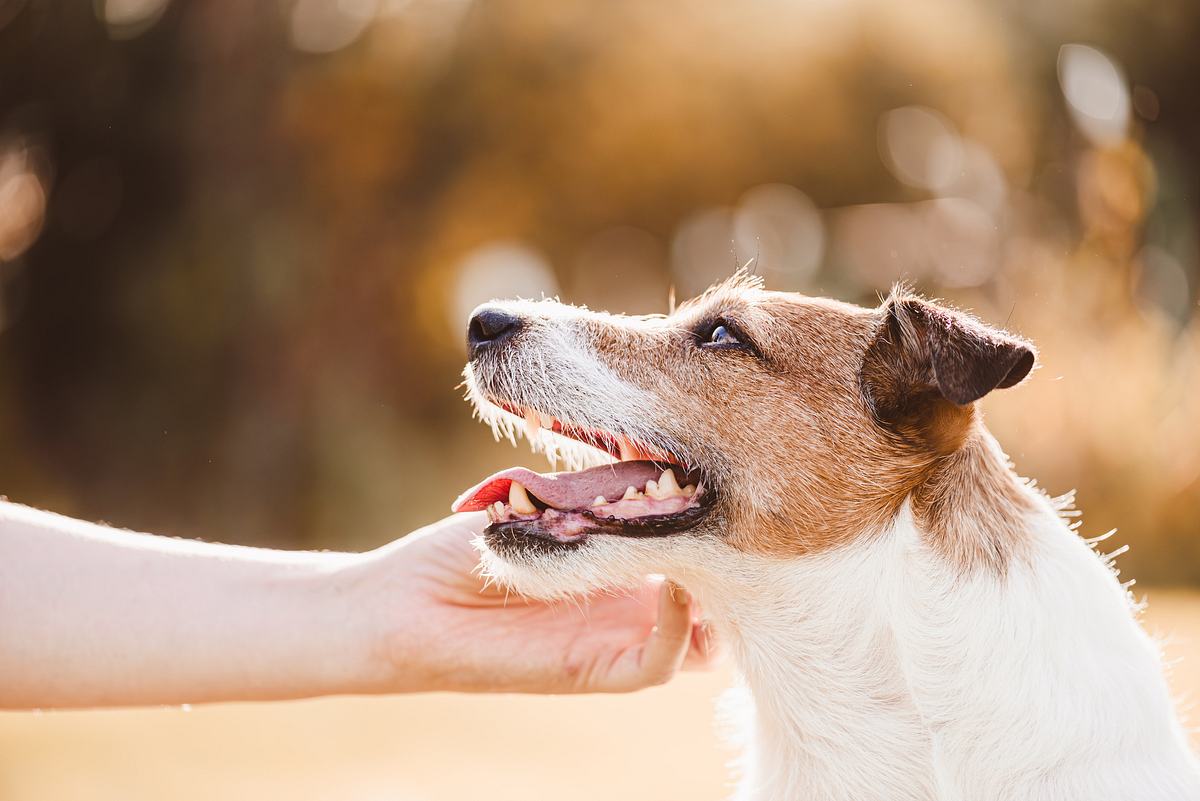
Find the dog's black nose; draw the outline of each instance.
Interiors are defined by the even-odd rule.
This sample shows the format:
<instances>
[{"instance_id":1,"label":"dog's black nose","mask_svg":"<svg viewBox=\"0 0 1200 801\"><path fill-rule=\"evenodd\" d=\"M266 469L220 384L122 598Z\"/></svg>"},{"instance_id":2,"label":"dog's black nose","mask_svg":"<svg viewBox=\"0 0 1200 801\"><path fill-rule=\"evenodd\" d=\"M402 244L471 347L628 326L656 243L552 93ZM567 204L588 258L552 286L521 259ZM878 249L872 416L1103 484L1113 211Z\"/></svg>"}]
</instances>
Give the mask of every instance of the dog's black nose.
<instances>
[{"instance_id":1,"label":"dog's black nose","mask_svg":"<svg viewBox=\"0 0 1200 801\"><path fill-rule=\"evenodd\" d=\"M470 351L474 353L482 348L496 345L507 339L517 332L521 326L521 317L495 306L482 306L475 311L470 320L468 328L468 343Z\"/></svg>"}]
</instances>

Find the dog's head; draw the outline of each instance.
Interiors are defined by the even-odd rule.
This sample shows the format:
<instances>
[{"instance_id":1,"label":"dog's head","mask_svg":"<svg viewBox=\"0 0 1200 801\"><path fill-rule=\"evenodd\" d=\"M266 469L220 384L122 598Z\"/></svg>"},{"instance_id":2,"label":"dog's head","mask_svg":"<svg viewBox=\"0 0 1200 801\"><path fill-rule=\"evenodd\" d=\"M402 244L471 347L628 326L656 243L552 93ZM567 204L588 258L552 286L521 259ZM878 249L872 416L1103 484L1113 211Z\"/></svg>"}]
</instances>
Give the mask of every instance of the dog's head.
<instances>
[{"instance_id":1,"label":"dog's head","mask_svg":"<svg viewBox=\"0 0 1200 801\"><path fill-rule=\"evenodd\" d=\"M492 522L485 535L489 570L521 591L546 595L635 581L648 572L670 573L713 552L795 556L825 551L885 525L937 462L959 449L976 424L973 402L995 388L1015 385L1031 370L1035 353L1027 343L981 325L969 317L897 291L876 309L764 290L757 281L740 275L665 316L631 317L599 313L550 301L490 303L476 310L469 325L468 395L483 419L512 437L518 431L572 467L598 466L551 475L517 469L501 472L462 495L455 509L487 509Z\"/></svg>"}]
</instances>

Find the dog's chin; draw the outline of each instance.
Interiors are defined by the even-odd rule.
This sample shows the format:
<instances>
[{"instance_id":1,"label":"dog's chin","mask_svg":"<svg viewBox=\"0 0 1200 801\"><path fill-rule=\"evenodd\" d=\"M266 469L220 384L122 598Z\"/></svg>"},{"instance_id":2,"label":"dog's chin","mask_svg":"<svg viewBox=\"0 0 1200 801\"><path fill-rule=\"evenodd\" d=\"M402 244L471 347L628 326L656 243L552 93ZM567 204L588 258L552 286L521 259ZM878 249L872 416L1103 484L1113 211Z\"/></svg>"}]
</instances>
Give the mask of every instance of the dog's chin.
<instances>
[{"instance_id":1,"label":"dog's chin","mask_svg":"<svg viewBox=\"0 0 1200 801\"><path fill-rule=\"evenodd\" d=\"M544 600L554 600L603 591L607 592L637 588L648 574L661 572L661 554L656 554L644 543L618 538L595 537L569 548L546 548L538 546L535 540L518 544L503 535L490 530L474 542L480 551L483 574L488 579L523 596Z\"/></svg>"}]
</instances>

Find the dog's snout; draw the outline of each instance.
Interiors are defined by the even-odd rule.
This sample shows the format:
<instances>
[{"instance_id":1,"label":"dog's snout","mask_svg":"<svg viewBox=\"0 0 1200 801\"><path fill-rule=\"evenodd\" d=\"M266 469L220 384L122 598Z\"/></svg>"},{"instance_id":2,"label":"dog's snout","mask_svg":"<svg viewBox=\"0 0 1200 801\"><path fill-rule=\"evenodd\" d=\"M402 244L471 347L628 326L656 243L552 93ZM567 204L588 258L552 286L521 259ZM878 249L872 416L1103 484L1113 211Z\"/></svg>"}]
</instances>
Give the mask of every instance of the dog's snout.
<instances>
[{"instance_id":1,"label":"dog's snout","mask_svg":"<svg viewBox=\"0 0 1200 801\"><path fill-rule=\"evenodd\" d=\"M495 306L481 306L472 314L468 327L468 345L472 355L484 348L497 345L508 339L520 329L522 322L520 316Z\"/></svg>"}]
</instances>

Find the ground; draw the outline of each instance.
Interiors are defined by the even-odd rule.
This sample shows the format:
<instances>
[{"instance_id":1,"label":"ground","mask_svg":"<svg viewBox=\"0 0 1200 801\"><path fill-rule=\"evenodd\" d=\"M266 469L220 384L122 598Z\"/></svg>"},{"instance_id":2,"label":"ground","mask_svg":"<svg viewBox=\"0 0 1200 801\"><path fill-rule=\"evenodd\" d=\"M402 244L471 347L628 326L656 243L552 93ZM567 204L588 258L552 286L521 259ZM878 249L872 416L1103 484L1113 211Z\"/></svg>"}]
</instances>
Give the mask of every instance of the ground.
<instances>
[{"instance_id":1,"label":"ground","mask_svg":"<svg viewBox=\"0 0 1200 801\"><path fill-rule=\"evenodd\" d=\"M275 798L291 801L449 801L486 798L492 801L590 800L626 798L648 801L714 801L727 797L729 752L713 728L713 702L730 680L727 670L711 674L682 676L668 686L629 696L551 698L436 695L138 711L0 714L0 801L246 801ZM1200 594L1151 589L1145 622L1152 632L1165 637L1175 692L1185 700L1200 698ZM1193 726L1200 724L1200 708L1187 715Z\"/></svg>"}]
</instances>

